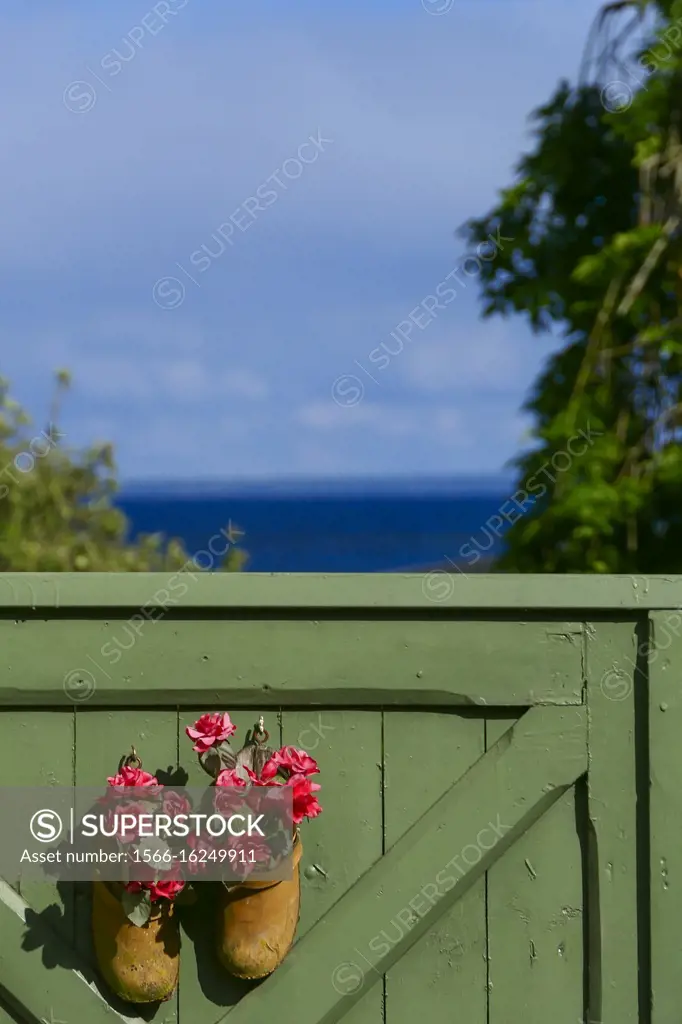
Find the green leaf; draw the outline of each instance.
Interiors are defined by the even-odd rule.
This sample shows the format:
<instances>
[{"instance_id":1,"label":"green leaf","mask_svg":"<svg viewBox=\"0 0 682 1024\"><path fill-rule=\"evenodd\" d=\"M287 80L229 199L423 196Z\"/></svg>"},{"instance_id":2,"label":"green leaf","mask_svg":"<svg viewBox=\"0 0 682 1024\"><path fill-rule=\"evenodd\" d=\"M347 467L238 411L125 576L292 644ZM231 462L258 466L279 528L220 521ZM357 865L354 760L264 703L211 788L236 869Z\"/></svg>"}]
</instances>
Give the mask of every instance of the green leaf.
<instances>
[{"instance_id":1,"label":"green leaf","mask_svg":"<svg viewBox=\"0 0 682 1024\"><path fill-rule=\"evenodd\" d=\"M219 752L212 746L209 750L199 755L199 760L202 767L206 772L214 778L217 778L221 770L221 758Z\"/></svg>"},{"instance_id":2,"label":"green leaf","mask_svg":"<svg viewBox=\"0 0 682 1024\"><path fill-rule=\"evenodd\" d=\"M532 138L493 207L469 219L466 236L470 252L501 224L503 235L514 236L513 252L501 251L477 281L484 316L520 317L538 334L552 334L550 352L522 408L533 419L532 447L510 462L517 474L516 491L537 497L503 534L504 551L495 568L513 572L558 573L673 573L682 571L682 329L677 323L682 303L682 229L669 219L680 211L679 161L669 111L677 109L682 51L672 53L633 95L628 112L606 113L602 80L572 87L564 81L533 115ZM644 44L635 30L597 34L589 40L595 67L627 66ZM643 2L657 18L656 32L669 42L659 52L669 53L671 35L665 33L682 14L682 0ZM576 435L588 423L602 435L585 447ZM634 282L638 289L634 304L617 312Z\"/></svg>"},{"instance_id":3,"label":"green leaf","mask_svg":"<svg viewBox=\"0 0 682 1024\"><path fill-rule=\"evenodd\" d=\"M670 333L670 329L668 325L662 324L654 324L645 328L640 332L639 336L643 342L655 342L667 338Z\"/></svg>"},{"instance_id":4,"label":"green leaf","mask_svg":"<svg viewBox=\"0 0 682 1024\"><path fill-rule=\"evenodd\" d=\"M134 893L124 889L121 898L122 905L126 916L135 926L142 927L147 923L151 915L152 906L151 902L151 898L149 890L143 890L137 893Z\"/></svg>"},{"instance_id":5,"label":"green leaf","mask_svg":"<svg viewBox=\"0 0 682 1024\"><path fill-rule=\"evenodd\" d=\"M221 767L225 769L231 770L236 767L237 760L237 756L228 741L225 741L217 746L217 750L220 761Z\"/></svg>"},{"instance_id":6,"label":"green leaf","mask_svg":"<svg viewBox=\"0 0 682 1024\"><path fill-rule=\"evenodd\" d=\"M573 278L578 282L588 282L598 277L605 272L605 262L603 254L585 256L578 264L573 273Z\"/></svg>"},{"instance_id":7,"label":"green leaf","mask_svg":"<svg viewBox=\"0 0 682 1024\"><path fill-rule=\"evenodd\" d=\"M155 874L169 871L175 866L172 857L172 852L168 843L159 837L149 836L141 839L136 846L141 863L149 865L151 872Z\"/></svg>"},{"instance_id":8,"label":"green leaf","mask_svg":"<svg viewBox=\"0 0 682 1024\"><path fill-rule=\"evenodd\" d=\"M89 445L72 448L62 428L61 406L69 394L70 374L61 369L56 373L51 401L46 409L40 410L32 426L31 419L9 394L7 382L0 378L0 466L4 474L0 484L0 572L180 572L189 568L193 560L179 541L160 535L142 536L130 542L131 526L123 512L111 504L117 488L115 455L111 445L97 438ZM244 553L231 544L221 564L212 568L235 572L243 568ZM19 456L22 468L32 461L31 472L13 472L13 461Z\"/></svg>"},{"instance_id":9,"label":"green leaf","mask_svg":"<svg viewBox=\"0 0 682 1024\"><path fill-rule=\"evenodd\" d=\"M662 228L658 225L650 227L642 227L625 232L618 233L614 236L612 244L614 252L628 252L634 250L647 250L662 234Z\"/></svg>"}]
</instances>

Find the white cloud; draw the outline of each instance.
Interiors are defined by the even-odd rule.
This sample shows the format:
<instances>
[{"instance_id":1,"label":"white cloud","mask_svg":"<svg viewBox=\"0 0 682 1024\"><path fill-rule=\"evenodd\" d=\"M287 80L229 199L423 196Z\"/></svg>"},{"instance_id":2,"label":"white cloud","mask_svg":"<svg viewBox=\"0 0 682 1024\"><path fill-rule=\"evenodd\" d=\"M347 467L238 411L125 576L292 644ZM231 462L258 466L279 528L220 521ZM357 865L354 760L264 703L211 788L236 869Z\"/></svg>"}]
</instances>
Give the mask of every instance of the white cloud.
<instances>
[{"instance_id":1,"label":"white cloud","mask_svg":"<svg viewBox=\"0 0 682 1024\"><path fill-rule=\"evenodd\" d=\"M465 432L466 426L465 419L461 410L452 408L444 408L433 412L433 423L435 431L440 435L444 435L449 438L460 440Z\"/></svg>"},{"instance_id":2,"label":"white cloud","mask_svg":"<svg viewBox=\"0 0 682 1024\"><path fill-rule=\"evenodd\" d=\"M528 367L539 354L545 355L548 347L547 343L526 335L520 325L488 320L480 324L454 323L446 330L433 325L433 333L429 335L427 327L421 336L415 336L414 340L396 360L398 370L417 390L429 393L470 391L518 393L528 381Z\"/></svg>"},{"instance_id":3,"label":"white cloud","mask_svg":"<svg viewBox=\"0 0 682 1024\"><path fill-rule=\"evenodd\" d=\"M312 33L302 24L267 31L261 23L208 35L190 35L187 9L114 77L97 65L108 49L118 44L128 19L135 23L134 8L116 18L97 45L84 42L83 13L76 20L66 15L4 27L7 61L0 69L0 96L5 95L0 184L13 198L0 246L0 259L14 266L53 266L65 235L80 239L82 257L107 264L107 249L114 243L119 257L136 260L136 251L167 251L169 264L199 244L318 129L335 141L250 229L257 233L270 220L318 230L333 220L341 235L384 237L387 248L397 238L427 240L445 217L453 225L490 198L524 142L524 113L550 89L559 71L573 72L588 20L569 5L553 4L552 34L548 37L541 4L468 5L449 19L398 19L387 35L385 21L346 19L347 32ZM73 79L85 79L97 93L96 106L82 115L69 112L62 95ZM34 73L16 90L17 74L30 53ZM90 65L104 81L103 86L86 69Z\"/></svg>"},{"instance_id":4,"label":"white cloud","mask_svg":"<svg viewBox=\"0 0 682 1024\"><path fill-rule=\"evenodd\" d=\"M221 377L221 384L226 394L240 397L250 400L261 400L267 397L270 389L266 379L248 370L232 369L223 373Z\"/></svg>"},{"instance_id":5,"label":"white cloud","mask_svg":"<svg viewBox=\"0 0 682 1024\"><path fill-rule=\"evenodd\" d=\"M162 393L177 400L194 402L206 398L211 389L209 376L205 367L195 361L187 359L180 359L167 363L161 367L160 378L159 382Z\"/></svg>"},{"instance_id":6,"label":"white cloud","mask_svg":"<svg viewBox=\"0 0 682 1024\"><path fill-rule=\"evenodd\" d=\"M0 253L4 283L2 372L14 379L21 399L42 410L55 365L73 369L75 385L67 406L74 436L84 437L98 423L110 427L124 475L285 474L289 472L454 472L497 467L519 447L515 418L524 393L549 349L520 323L475 325L475 284L391 363L355 410L335 407L329 390L340 373L361 373L357 366L455 264L462 248L451 233L461 221L490 207L526 140L526 115L549 96L558 75L576 72L595 0L553 0L552 4L507 0L460 4L445 18L428 18L419 5L399 4L387 20L385 5L319 6L263 20L262 11L189 4L104 87L89 75L103 57L142 16L132 0L103 9L81 7L70 13L36 0L41 17L5 18L0 46L0 97L4 112L0 186L6 197ZM176 268L318 128L334 142L234 241L175 310L162 310L151 300L153 283ZM63 103L64 88L81 78L97 89L96 106L84 115L72 114Z\"/></svg>"},{"instance_id":7,"label":"white cloud","mask_svg":"<svg viewBox=\"0 0 682 1024\"><path fill-rule=\"evenodd\" d=\"M78 364L77 387L86 391L89 396L98 399L124 399L128 401L147 401L155 395L154 379L148 367L143 367L140 362L130 358L115 356L100 356L94 357L80 357Z\"/></svg>"},{"instance_id":8,"label":"white cloud","mask_svg":"<svg viewBox=\"0 0 682 1024\"><path fill-rule=\"evenodd\" d=\"M371 430L383 436L398 437L410 436L419 430L418 418L412 411L406 412L399 407L374 404L363 402L354 407L344 408L330 402L315 401L306 405L296 413L295 418L299 423L317 430L332 431L351 429Z\"/></svg>"}]
</instances>

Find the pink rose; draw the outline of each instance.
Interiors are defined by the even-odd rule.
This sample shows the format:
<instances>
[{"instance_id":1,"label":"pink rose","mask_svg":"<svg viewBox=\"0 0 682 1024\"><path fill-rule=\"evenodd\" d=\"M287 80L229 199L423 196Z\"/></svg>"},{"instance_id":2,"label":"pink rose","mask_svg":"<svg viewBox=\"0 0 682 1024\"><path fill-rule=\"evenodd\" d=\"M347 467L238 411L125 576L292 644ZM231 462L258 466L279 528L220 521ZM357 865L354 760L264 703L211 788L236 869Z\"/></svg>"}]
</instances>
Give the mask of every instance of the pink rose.
<instances>
[{"instance_id":1,"label":"pink rose","mask_svg":"<svg viewBox=\"0 0 682 1024\"><path fill-rule=\"evenodd\" d=\"M125 889L130 892L135 893L139 893L146 890L150 892L150 896L151 902L157 902L163 898L172 901L185 888L185 882L172 880L152 882L133 881L126 884Z\"/></svg>"},{"instance_id":2,"label":"pink rose","mask_svg":"<svg viewBox=\"0 0 682 1024\"><path fill-rule=\"evenodd\" d=\"M190 813L192 809L190 801L183 795L171 790L163 794L163 803L162 807L163 813L168 815L172 818Z\"/></svg>"},{"instance_id":3,"label":"pink rose","mask_svg":"<svg viewBox=\"0 0 682 1024\"><path fill-rule=\"evenodd\" d=\"M248 777L250 785L258 787L276 787L280 786L284 783L281 779L271 778L266 779L260 778L250 769L245 766L243 768Z\"/></svg>"},{"instance_id":4,"label":"pink rose","mask_svg":"<svg viewBox=\"0 0 682 1024\"><path fill-rule=\"evenodd\" d=\"M149 888L149 883L144 883L140 881L132 881L124 885L126 890L132 893L138 893L144 890Z\"/></svg>"},{"instance_id":5,"label":"pink rose","mask_svg":"<svg viewBox=\"0 0 682 1024\"><path fill-rule=\"evenodd\" d=\"M265 780L275 777L281 767L292 774L310 776L320 772L317 762L304 751L291 746L284 746L269 759L264 766L261 773L261 778Z\"/></svg>"},{"instance_id":6,"label":"pink rose","mask_svg":"<svg viewBox=\"0 0 682 1024\"><path fill-rule=\"evenodd\" d=\"M244 796L239 791L246 789L247 784L234 769L221 771L216 780L216 791L214 797L214 805L216 812L225 817L229 817L243 807Z\"/></svg>"},{"instance_id":7,"label":"pink rose","mask_svg":"<svg viewBox=\"0 0 682 1024\"><path fill-rule=\"evenodd\" d=\"M246 787L246 783L240 776L235 769L225 769L218 774L216 781L216 786L221 787L233 787L244 788ZM250 769L246 769L247 773Z\"/></svg>"},{"instance_id":8,"label":"pink rose","mask_svg":"<svg viewBox=\"0 0 682 1024\"><path fill-rule=\"evenodd\" d=\"M119 806L114 810L109 810L103 823L106 831L110 835L114 835L117 840L122 843L132 843L139 837L139 819L141 815L148 815L150 811L149 805L142 803L127 803ZM124 815L132 815L135 820L132 826L129 821L125 821L125 829L122 819Z\"/></svg>"},{"instance_id":9,"label":"pink rose","mask_svg":"<svg viewBox=\"0 0 682 1024\"><path fill-rule=\"evenodd\" d=\"M228 713L203 714L192 727L186 727L186 733L195 743L193 750L199 753L204 753L212 747L225 741L236 731L236 726L232 723Z\"/></svg>"},{"instance_id":10,"label":"pink rose","mask_svg":"<svg viewBox=\"0 0 682 1024\"><path fill-rule=\"evenodd\" d=\"M321 813L322 809L313 793L321 789L320 785L314 783L307 777L303 775L292 775L286 785L293 787L293 820L295 824L300 824L304 818L312 819Z\"/></svg>"},{"instance_id":11,"label":"pink rose","mask_svg":"<svg viewBox=\"0 0 682 1024\"><path fill-rule=\"evenodd\" d=\"M197 858L192 858L189 851L186 858L187 869L191 874L195 875L205 871L210 863L209 854L215 850L215 844L193 834L190 834L187 838L187 842L193 852L197 854Z\"/></svg>"},{"instance_id":12,"label":"pink rose","mask_svg":"<svg viewBox=\"0 0 682 1024\"><path fill-rule=\"evenodd\" d=\"M159 787L157 778L139 768L135 768L131 766L124 766L118 774L113 777L107 777L108 784L113 787Z\"/></svg>"},{"instance_id":13,"label":"pink rose","mask_svg":"<svg viewBox=\"0 0 682 1024\"><path fill-rule=\"evenodd\" d=\"M227 845L229 850L234 852L234 857L230 858L228 853L228 862L233 872L240 877L244 878L254 871L257 865L261 863L268 864L272 855L270 848L264 838L259 836L234 836L230 835Z\"/></svg>"},{"instance_id":14,"label":"pink rose","mask_svg":"<svg viewBox=\"0 0 682 1024\"><path fill-rule=\"evenodd\" d=\"M185 888L185 881L165 880L154 882L149 886L152 902L156 902L161 899L174 900L179 893Z\"/></svg>"}]
</instances>

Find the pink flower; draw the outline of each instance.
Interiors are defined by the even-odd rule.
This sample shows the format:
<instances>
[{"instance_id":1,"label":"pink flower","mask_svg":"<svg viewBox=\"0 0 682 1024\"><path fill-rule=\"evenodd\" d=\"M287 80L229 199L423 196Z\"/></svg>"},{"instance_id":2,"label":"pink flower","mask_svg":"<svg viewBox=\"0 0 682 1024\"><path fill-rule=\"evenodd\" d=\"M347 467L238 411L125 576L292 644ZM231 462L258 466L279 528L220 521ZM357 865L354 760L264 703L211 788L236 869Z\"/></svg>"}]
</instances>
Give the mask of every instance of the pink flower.
<instances>
[{"instance_id":1,"label":"pink flower","mask_svg":"<svg viewBox=\"0 0 682 1024\"><path fill-rule=\"evenodd\" d=\"M103 823L107 834L112 835L121 843L132 843L139 837L139 819L141 815L147 815L151 812L148 804L128 802L116 807L115 811L110 808ZM124 823L122 819L124 815L132 815L135 820L132 825L128 820Z\"/></svg>"},{"instance_id":2,"label":"pink flower","mask_svg":"<svg viewBox=\"0 0 682 1024\"><path fill-rule=\"evenodd\" d=\"M163 795L163 803L162 807L163 813L168 815L172 818L182 815L190 813L192 808L190 801L183 795L171 790Z\"/></svg>"},{"instance_id":3,"label":"pink flower","mask_svg":"<svg viewBox=\"0 0 682 1024\"><path fill-rule=\"evenodd\" d=\"M221 787L233 787L244 788L246 787L246 783L239 775L235 769L226 769L221 771L216 780L216 786ZM247 773L250 769L246 769Z\"/></svg>"},{"instance_id":4,"label":"pink flower","mask_svg":"<svg viewBox=\"0 0 682 1024\"><path fill-rule=\"evenodd\" d=\"M261 779L266 780L274 777L282 767L292 774L311 776L320 772L317 762L304 751L291 746L284 746L267 761L261 772Z\"/></svg>"},{"instance_id":5,"label":"pink flower","mask_svg":"<svg viewBox=\"0 0 682 1024\"><path fill-rule=\"evenodd\" d=\"M321 813L322 809L313 793L321 788L319 784L314 783L304 775L292 775L286 785L293 787L293 818L294 824L300 824L304 818L312 819Z\"/></svg>"},{"instance_id":6,"label":"pink flower","mask_svg":"<svg viewBox=\"0 0 682 1024\"><path fill-rule=\"evenodd\" d=\"M255 870L257 864L262 863L268 864L272 855L269 845L262 836L230 836L227 844L228 850L234 853L234 857L230 858L228 853L228 862L232 870L237 876L244 878Z\"/></svg>"},{"instance_id":7,"label":"pink flower","mask_svg":"<svg viewBox=\"0 0 682 1024\"><path fill-rule=\"evenodd\" d=\"M266 862L270 859L271 851L269 846L263 837L256 835L235 836L230 834L227 843L227 848L239 851L244 851L243 859L256 862Z\"/></svg>"},{"instance_id":8,"label":"pink flower","mask_svg":"<svg viewBox=\"0 0 682 1024\"><path fill-rule=\"evenodd\" d=\"M186 727L186 733L195 743L193 750L199 753L204 753L212 747L225 741L236 731L236 726L232 723L228 713L203 714L192 727Z\"/></svg>"},{"instance_id":9,"label":"pink flower","mask_svg":"<svg viewBox=\"0 0 682 1024\"><path fill-rule=\"evenodd\" d=\"M248 776L249 782L252 786L261 787L276 787L280 786L284 783L281 779L271 778L266 779L260 778L250 769L244 765L244 770Z\"/></svg>"},{"instance_id":10,"label":"pink flower","mask_svg":"<svg viewBox=\"0 0 682 1024\"><path fill-rule=\"evenodd\" d=\"M186 858L187 866L187 870L194 875L204 872L210 863L209 854L215 850L214 844L194 834L190 834L187 838L187 842L197 856L194 859L189 852Z\"/></svg>"},{"instance_id":11,"label":"pink flower","mask_svg":"<svg viewBox=\"0 0 682 1024\"><path fill-rule=\"evenodd\" d=\"M162 899L174 900L179 893L185 888L185 881L165 880L167 881L149 882L133 881L126 884L125 889L130 892L135 893L139 893L146 890L150 892L150 896L151 902L157 902Z\"/></svg>"},{"instance_id":12,"label":"pink flower","mask_svg":"<svg viewBox=\"0 0 682 1024\"><path fill-rule=\"evenodd\" d=\"M118 774L113 777L107 777L108 786L117 787L150 787L159 785L157 778L139 768L135 768L131 766L124 766Z\"/></svg>"},{"instance_id":13,"label":"pink flower","mask_svg":"<svg viewBox=\"0 0 682 1024\"><path fill-rule=\"evenodd\" d=\"M144 890L149 888L150 883L144 883L140 881L132 881L125 884L125 889L132 893L138 893Z\"/></svg>"},{"instance_id":14,"label":"pink flower","mask_svg":"<svg viewBox=\"0 0 682 1024\"><path fill-rule=\"evenodd\" d=\"M161 880L149 886L152 903L164 898L172 901L185 888L185 881L165 880Z\"/></svg>"},{"instance_id":15,"label":"pink flower","mask_svg":"<svg viewBox=\"0 0 682 1024\"><path fill-rule=\"evenodd\" d=\"M219 774L215 782L216 790L214 797L214 805L216 812L225 817L229 817L243 807L244 795L240 792L246 788L247 784L234 769L226 769Z\"/></svg>"}]
</instances>

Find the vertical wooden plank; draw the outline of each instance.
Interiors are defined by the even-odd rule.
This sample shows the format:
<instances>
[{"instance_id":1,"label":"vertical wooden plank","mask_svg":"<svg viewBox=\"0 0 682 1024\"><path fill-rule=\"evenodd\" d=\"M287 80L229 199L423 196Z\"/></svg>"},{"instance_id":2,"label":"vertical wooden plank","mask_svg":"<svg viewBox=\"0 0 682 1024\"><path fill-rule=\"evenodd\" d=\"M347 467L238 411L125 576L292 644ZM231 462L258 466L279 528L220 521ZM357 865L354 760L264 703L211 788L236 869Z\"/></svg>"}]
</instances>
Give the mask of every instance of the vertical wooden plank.
<instances>
[{"instance_id":1,"label":"vertical wooden plank","mask_svg":"<svg viewBox=\"0 0 682 1024\"><path fill-rule=\"evenodd\" d=\"M487 874L489 1009L490 1024L503 1024L507 1021L551 1021L555 1024L579 1024L583 1018L583 875L580 839L576 827L576 794L570 790L512 846ZM487 721L486 748L490 748L512 724L507 718L494 718Z\"/></svg>"},{"instance_id":2,"label":"vertical wooden plank","mask_svg":"<svg viewBox=\"0 0 682 1024\"><path fill-rule=\"evenodd\" d=\"M106 778L116 773L121 756L129 754L133 745L142 761L144 770L153 773L168 773L176 770L178 765L178 749L177 745L178 715L176 709L150 710L145 709L100 711L78 708L76 712L76 785L81 786L106 786Z\"/></svg>"},{"instance_id":3,"label":"vertical wooden plank","mask_svg":"<svg viewBox=\"0 0 682 1024\"><path fill-rule=\"evenodd\" d=\"M651 839L650 878L651 924L651 1024L666 1024L680 1019L681 990L679 946L680 918L680 902L682 894L682 688L680 684L682 668L682 640L679 635L682 622L682 611L672 610L651 613L652 638L649 656L650 804Z\"/></svg>"},{"instance_id":4,"label":"vertical wooden plank","mask_svg":"<svg viewBox=\"0 0 682 1024\"><path fill-rule=\"evenodd\" d=\"M301 862L302 904L297 939L306 934L324 915L382 855L382 721L380 711L284 711L282 715L283 744L303 747L319 762L320 776L315 778L323 786L318 796L323 808L322 816L302 825L303 858ZM379 980L344 1017L344 1024L380 1024L383 1020L383 984ZM368 968L359 949L357 962L338 965L329 983L342 993L354 992L368 983L365 973Z\"/></svg>"},{"instance_id":5,"label":"vertical wooden plank","mask_svg":"<svg viewBox=\"0 0 682 1024\"><path fill-rule=\"evenodd\" d=\"M589 768L588 783L589 826L588 839L588 941L589 971L588 1016L591 1021L616 1021L620 1024L637 1024L639 1017L638 969L640 962L638 918L637 811L638 796L636 762L636 691L645 684L637 675L637 638L635 621L590 623L587 628L587 685Z\"/></svg>"},{"instance_id":6,"label":"vertical wooden plank","mask_svg":"<svg viewBox=\"0 0 682 1024\"><path fill-rule=\"evenodd\" d=\"M180 1021L211 1024L222 1017L226 1007L232 1007L251 990L252 983L233 978L220 966L216 952L217 898L220 882L200 884L196 890L199 899L193 906L183 907L180 916L183 938L183 955L181 959L179 995ZM201 767L185 730L203 714L228 711L237 731L230 741L235 750L243 745L248 730L252 729L261 713L259 709L239 709L234 711L227 707L202 707L182 709L179 718L179 761L187 773L186 785L193 787L209 787L212 779ZM270 744L276 748L280 746L280 726L278 713L272 710L264 714L266 728L270 734Z\"/></svg>"},{"instance_id":7,"label":"vertical wooden plank","mask_svg":"<svg viewBox=\"0 0 682 1024\"><path fill-rule=\"evenodd\" d=\"M482 877L407 953L386 975L386 1024L410 1024L422 1020L435 1024L449 1024L456 1019L472 1024L487 1024L487 1004L485 952L485 881ZM484 752L484 723L482 717L464 716L456 712L442 713L389 711L384 713L384 751L386 768L385 813L386 850L390 848ZM386 943L397 942L408 925L409 906L401 920L387 921L379 940ZM415 907L428 906L428 900L419 895L430 882L440 892L436 878L414 878ZM444 863L443 875L453 875ZM452 850L453 858L460 852Z\"/></svg>"},{"instance_id":8,"label":"vertical wooden plank","mask_svg":"<svg viewBox=\"0 0 682 1024\"><path fill-rule=\"evenodd\" d=\"M154 774L170 775L178 769L178 715L176 710L123 710L99 711L79 707L76 711L75 744L75 777L77 786L106 786L106 778L116 772L121 757L130 752L133 745L142 761L144 770ZM91 884L76 884L76 946L86 962L94 969L93 978L97 976L91 933ZM178 998L177 993L172 999L160 1006L154 1015L165 1024L178 1024ZM118 1012L131 1016L142 1011L127 1004L121 1004L105 989L110 1003ZM187 949L181 951L181 960ZM145 1019L151 1019L147 1010Z\"/></svg>"},{"instance_id":9,"label":"vertical wooden plank","mask_svg":"<svg viewBox=\"0 0 682 1024\"><path fill-rule=\"evenodd\" d=\"M20 712L0 711L0 771L5 784L20 786L72 786L74 775L74 712L71 708L62 710ZM72 887L47 881L26 880L16 887L34 912L42 915L52 928L72 942L74 937L74 912ZM6 879L11 884L15 884L12 879Z\"/></svg>"}]
</instances>

